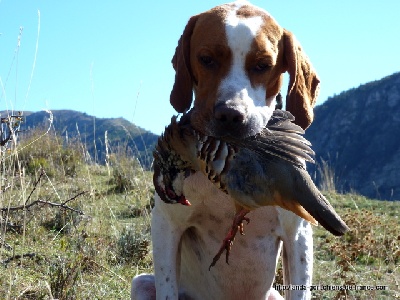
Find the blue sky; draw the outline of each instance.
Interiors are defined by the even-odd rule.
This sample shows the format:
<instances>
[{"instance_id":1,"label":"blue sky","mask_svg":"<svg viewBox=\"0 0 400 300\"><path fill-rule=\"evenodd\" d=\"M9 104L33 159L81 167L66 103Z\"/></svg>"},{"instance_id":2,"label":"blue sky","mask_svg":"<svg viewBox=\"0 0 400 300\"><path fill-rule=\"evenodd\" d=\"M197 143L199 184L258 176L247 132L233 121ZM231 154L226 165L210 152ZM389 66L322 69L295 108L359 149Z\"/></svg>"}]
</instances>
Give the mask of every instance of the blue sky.
<instances>
[{"instance_id":1,"label":"blue sky","mask_svg":"<svg viewBox=\"0 0 400 300\"><path fill-rule=\"evenodd\" d=\"M162 132L174 111L169 104L169 95L175 76L170 62L179 38L189 17L225 2L211 0L193 1L172 0L146 1L71 1L0 0L0 110L12 110L73 109L100 117L123 117L141 127L158 134ZM321 78L321 88L318 104L323 103L328 97L367 82L379 79L400 70L400 16L400 4L399 0L331 1L255 1L251 2L269 11L281 26L293 32L302 45ZM38 11L40 11L40 31L38 36Z\"/></svg>"}]
</instances>

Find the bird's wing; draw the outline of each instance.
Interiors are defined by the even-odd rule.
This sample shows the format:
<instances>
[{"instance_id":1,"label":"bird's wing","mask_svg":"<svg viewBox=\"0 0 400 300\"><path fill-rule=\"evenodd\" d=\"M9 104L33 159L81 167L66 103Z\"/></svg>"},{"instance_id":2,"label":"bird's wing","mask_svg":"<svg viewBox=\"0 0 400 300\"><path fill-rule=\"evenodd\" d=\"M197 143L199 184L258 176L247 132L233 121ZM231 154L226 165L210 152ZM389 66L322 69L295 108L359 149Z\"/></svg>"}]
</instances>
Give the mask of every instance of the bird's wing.
<instances>
[{"instance_id":1,"label":"bird's wing","mask_svg":"<svg viewBox=\"0 0 400 300\"><path fill-rule=\"evenodd\" d=\"M288 161L298 166L303 166L304 162L305 161L314 163L313 157L315 153L311 148L311 143L303 137L304 131L301 127L293 123L294 119L290 112L278 110L275 110L266 127L259 133L242 140L234 140L230 142L239 146L248 148L257 153L263 156L267 159L268 157L272 158L277 157Z\"/></svg>"}]
</instances>

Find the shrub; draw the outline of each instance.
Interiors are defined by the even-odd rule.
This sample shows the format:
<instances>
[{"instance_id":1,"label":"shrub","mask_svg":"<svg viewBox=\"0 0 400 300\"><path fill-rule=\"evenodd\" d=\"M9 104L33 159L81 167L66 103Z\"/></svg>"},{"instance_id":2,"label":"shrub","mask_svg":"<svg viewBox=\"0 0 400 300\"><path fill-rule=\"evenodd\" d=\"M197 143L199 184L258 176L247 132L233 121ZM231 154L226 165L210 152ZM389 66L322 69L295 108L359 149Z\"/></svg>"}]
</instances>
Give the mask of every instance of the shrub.
<instances>
[{"instance_id":1,"label":"shrub","mask_svg":"<svg viewBox=\"0 0 400 300\"><path fill-rule=\"evenodd\" d=\"M138 263L144 261L149 252L150 240L150 236L142 232L134 227L125 227L122 231L117 242L118 258L119 262L130 262L134 261Z\"/></svg>"},{"instance_id":2,"label":"shrub","mask_svg":"<svg viewBox=\"0 0 400 300\"><path fill-rule=\"evenodd\" d=\"M15 160L15 166L16 170L24 169L28 175L33 175L37 173L40 168L44 169L49 177L59 176L72 176L76 175L77 169L83 162L83 154L78 150L77 143L70 142L67 144L63 143L62 138L52 133L43 134L41 130L37 130L24 137L17 148L18 154L18 160Z\"/></svg>"},{"instance_id":3,"label":"shrub","mask_svg":"<svg viewBox=\"0 0 400 300\"><path fill-rule=\"evenodd\" d=\"M140 178L143 172L143 170L138 160L134 157L130 157L126 155L118 154L112 154L109 159L109 164L112 170L112 177L109 183L114 185L114 191L119 193L128 192L136 189L139 185Z\"/></svg>"}]
</instances>

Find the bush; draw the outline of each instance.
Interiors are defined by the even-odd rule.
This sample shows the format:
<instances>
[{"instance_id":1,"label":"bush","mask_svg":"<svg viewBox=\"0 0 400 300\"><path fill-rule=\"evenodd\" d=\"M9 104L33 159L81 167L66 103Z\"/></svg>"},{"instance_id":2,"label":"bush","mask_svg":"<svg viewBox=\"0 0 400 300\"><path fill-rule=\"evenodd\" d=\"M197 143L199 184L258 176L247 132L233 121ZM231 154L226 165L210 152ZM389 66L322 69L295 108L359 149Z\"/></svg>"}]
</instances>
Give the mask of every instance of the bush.
<instances>
[{"instance_id":1,"label":"bush","mask_svg":"<svg viewBox=\"0 0 400 300\"><path fill-rule=\"evenodd\" d=\"M139 230L134 227L125 227L122 231L117 242L118 256L118 260L121 262L126 262L130 263L134 261L138 263L144 261L149 252L150 240L150 236L145 234Z\"/></svg>"},{"instance_id":2,"label":"bush","mask_svg":"<svg viewBox=\"0 0 400 300\"><path fill-rule=\"evenodd\" d=\"M18 154L18 160L15 160L14 166L17 171L25 170L28 175L34 175L41 169L45 170L47 175L51 177L58 176L67 176L71 177L76 175L77 169L83 162L83 154L78 150L77 143L70 142L67 144L63 143L62 138L51 133L44 134L39 130L37 130L24 137L17 148Z\"/></svg>"},{"instance_id":3,"label":"bush","mask_svg":"<svg viewBox=\"0 0 400 300\"><path fill-rule=\"evenodd\" d=\"M134 190L138 188L141 175L143 172L142 168L138 160L134 157L130 157L126 155L116 154L110 155L109 164L112 170L112 177L109 183L114 185L114 191L119 193L128 192Z\"/></svg>"}]
</instances>

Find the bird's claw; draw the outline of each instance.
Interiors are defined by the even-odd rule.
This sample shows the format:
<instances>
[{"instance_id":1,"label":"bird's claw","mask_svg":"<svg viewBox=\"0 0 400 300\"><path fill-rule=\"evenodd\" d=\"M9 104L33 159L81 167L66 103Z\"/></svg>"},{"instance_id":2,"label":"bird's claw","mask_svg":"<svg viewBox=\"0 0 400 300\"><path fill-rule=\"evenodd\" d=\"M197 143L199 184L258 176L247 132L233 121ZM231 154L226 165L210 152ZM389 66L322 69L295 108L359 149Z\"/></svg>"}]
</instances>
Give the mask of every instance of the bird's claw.
<instances>
[{"instance_id":1,"label":"bird's claw","mask_svg":"<svg viewBox=\"0 0 400 300\"><path fill-rule=\"evenodd\" d=\"M237 232L237 226L235 230L235 228L231 228L231 229L225 239L224 239L222 244L218 252L214 257L212 262L209 267L209 270L215 265L221 256L224 251L226 251L226 263L229 264L229 257L234 238Z\"/></svg>"},{"instance_id":2,"label":"bird's claw","mask_svg":"<svg viewBox=\"0 0 400 300\"><path fill-rule=\"evenodd\" d=\"M214 257L212 262L209 267L210 271L211 267L215 266L220 257L225 250L226 252L226 263L229 264L229 257L232 245L238 230L241 235L244 235L244 230L243 221L246 221L248 225L250 221L250 219L244 216L249 212L249 211L250 210L243 209L235 215L232 226L224 240L218 252Z\"/></svg>"}]
</instances>

